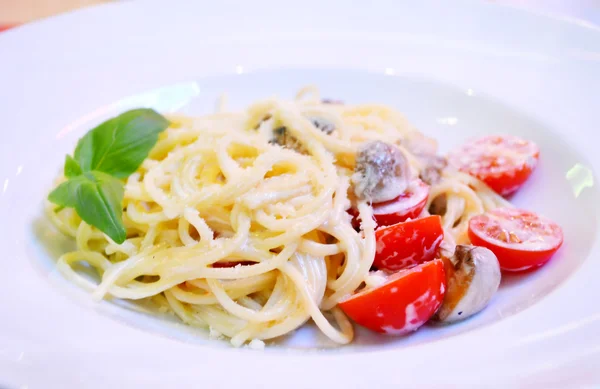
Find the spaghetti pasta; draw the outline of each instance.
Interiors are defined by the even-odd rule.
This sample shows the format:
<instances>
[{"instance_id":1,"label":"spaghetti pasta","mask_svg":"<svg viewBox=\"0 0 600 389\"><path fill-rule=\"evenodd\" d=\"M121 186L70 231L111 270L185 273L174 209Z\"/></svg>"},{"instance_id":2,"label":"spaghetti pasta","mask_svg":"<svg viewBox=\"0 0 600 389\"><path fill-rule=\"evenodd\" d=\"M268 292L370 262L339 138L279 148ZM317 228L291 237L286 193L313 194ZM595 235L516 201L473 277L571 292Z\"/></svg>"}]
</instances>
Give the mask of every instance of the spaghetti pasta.
<instances>
[{"instance_id":1,"label":"spaghetti pasta","mask_svg":"<svg viewBox=\"0 0 600 389\"><path fill-rule=\"evenodd\" d=\"M265 340L287 334L311 319L325 335L337 343L346 344L353 339L353 326L336 304L362 285L372 266L376 248L373 209L367 201L355 198L350 189L357 147L367 141L380 140L397 146L407 158L412 173L417 176L426 166L426 161L407 146L416 142L435 148L435 142L415 130L399 112L381 105L322 104L317 88L309 87L300 91L295 101L271 99L255 103L243 112L228 112L221 98L216 114L200 117L170 116L171 123L140 168L126 180L123 207L127 238L123 244L117 244L100 231L82 221L72 208L56 211L48 204L50 218L62 232L75 238L78 250L59 257L58 267L66 277L91 290L96 300L108 296L132 300L151 299L165 310L173 311L184 323L210 329L230 338L232 344L238 346L255 339ZM427 209L437 199L445 197L447 205L442 217L446 245L468 242L467 221L472 216L508 203L479 180L463 173L446 168L438 182L431 185ZM101 280L97 286L76 272L72 265L80 260L97 270ZM353 204L357 210L361 229L356 229L348 210ZM279 132L286 137L285 148L275 142L273 136ZM328 132L318 127L324 122L333 130Z\"/></svg>"}]
</instances>

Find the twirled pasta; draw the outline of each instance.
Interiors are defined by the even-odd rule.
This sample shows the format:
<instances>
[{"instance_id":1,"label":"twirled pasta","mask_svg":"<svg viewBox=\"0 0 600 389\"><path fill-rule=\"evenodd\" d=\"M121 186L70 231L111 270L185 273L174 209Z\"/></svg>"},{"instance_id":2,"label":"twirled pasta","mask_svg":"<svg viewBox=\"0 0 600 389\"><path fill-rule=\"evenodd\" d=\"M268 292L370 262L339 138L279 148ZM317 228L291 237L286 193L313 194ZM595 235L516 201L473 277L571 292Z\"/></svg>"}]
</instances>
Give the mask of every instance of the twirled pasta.
<instances>
[{"instance_id":1,"label":"twirled pasta","mask_svg":"<svg viewBox=\"0 0 600 389\"><path fill-rule=\"evenodd\" d=\"M406 146L410 140L436 145L412 127L400 113L381 105L322 104L315 87L300 91L295 102L272 99L255 103L243 112L232 113L219 106L218 113L202 117L170 116L171 124L137 172L129 177L125 186L123 219L127 229L127 240L118 245L104 234L83 222L72 209L53 210L49 203L48 215L62 232L76 239L77 251L64 254L58 261L58 267L68 278L93 291L95 298L100 299L107 295L131 300L148 299L173 312L186 323L228 336L236 347L254 339L269 339L289 333L310 319L333 341L344 344L353 339L353 327L336 304L360 286L371 268L375 253L375 225L370 204L351 198L350 183L357 147L368 140L380 140L397 145L407 157L414 175L424 169L424 162ZM443 173L441 181L431 187L429 202L445 195L447 204L443 219L447 242L467 242L466 222L470 216L507 203L481 182L463 173L448 170ZM304 149L302 153L270 143L272 133L281 127ZM77 261L85 261L99 273L101 281L97 286L75 271L72 266ZM347 211L352 202L356 205L362 222L360 231L355 230ZM320 130L311 118L324 120L336 129L330 133Z\"/></svg>"}]
</instances>

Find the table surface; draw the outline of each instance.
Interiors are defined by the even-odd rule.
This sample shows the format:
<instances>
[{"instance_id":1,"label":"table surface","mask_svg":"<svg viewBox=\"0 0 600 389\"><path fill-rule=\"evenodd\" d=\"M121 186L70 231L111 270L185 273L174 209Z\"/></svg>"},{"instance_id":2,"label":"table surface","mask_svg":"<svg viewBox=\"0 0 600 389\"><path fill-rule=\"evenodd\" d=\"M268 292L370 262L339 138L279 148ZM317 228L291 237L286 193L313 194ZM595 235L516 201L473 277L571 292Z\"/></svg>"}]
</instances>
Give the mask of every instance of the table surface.
<instances>
[{"instance_id":1,"label":"table surface","mask_svg":"<svg viewBox=\"0 0 600 389\"><path fill-rule=\"evenodd\" d=\"M43 18L70 10L111 1L112 0L0 0L0 27L16 25ZM584 20L600 26L600 0L480 0L495 3L516 6ZM440 2L445 5L451 4L451 2ZM165 5L169 4L165 1Z\"/></svg>"},{"instance_id":2,"label":"table surface","mask_svg":"<svg viewBox=\"0 0 600 389\"><path fill-rule=\"evenodd\" d=\"M0 25L16 25L43 18L71 10L83 7L107 2L107 0L0 0Z\"/></svg>"}]
</instances>

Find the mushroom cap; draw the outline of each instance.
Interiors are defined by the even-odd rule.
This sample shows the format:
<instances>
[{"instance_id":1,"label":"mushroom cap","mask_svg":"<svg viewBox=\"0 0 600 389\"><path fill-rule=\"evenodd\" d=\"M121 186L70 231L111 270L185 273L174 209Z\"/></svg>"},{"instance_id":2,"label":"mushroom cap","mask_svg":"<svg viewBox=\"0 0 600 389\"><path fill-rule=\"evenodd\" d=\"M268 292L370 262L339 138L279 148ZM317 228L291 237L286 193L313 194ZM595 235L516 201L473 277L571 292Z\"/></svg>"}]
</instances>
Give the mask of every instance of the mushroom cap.
<instances>
[{"instance_id":1,"label":"mushroom cap","mask_svg":"<svg viewBox=\"0 0 600 389\"><path fill-rule=\"evenodd\" d=\"M499 263L494 253L487 248L469 245L457 245L453 259L446 262L447 288L443 304L437 312L436 317L440 322L449 323L465 319L481 311L489 302L499 286L501 278Z\"/></svg>"},{"instance_id":2,"label":"mushroom cap","mask_svg":"<svg viewBox=\"0 0 600 389\"><path fill-rule=\"evenodd\" d=\"M358 198L365 199L376 203L391 200L397 197L406 191L409 181L411 175L409 162L402 152L396 146L380 141L372 141L363 144L359 147L356 160L355 173L352 178L355 193Z\"/></svg>"}]
</instances>

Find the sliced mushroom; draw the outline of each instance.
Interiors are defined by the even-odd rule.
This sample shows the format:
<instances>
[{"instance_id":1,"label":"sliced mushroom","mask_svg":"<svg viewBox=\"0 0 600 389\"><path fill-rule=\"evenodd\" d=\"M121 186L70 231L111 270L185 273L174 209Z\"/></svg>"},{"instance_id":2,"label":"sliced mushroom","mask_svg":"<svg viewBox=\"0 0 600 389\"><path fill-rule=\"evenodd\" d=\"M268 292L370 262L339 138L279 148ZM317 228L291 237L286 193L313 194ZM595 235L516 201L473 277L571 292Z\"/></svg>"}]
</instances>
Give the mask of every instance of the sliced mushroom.
<instances>
[{"instance_id":1,"label":"sliced mushroom","mask_svg":"<svg viewBox=\"0 0 600 389\"><path fill-rule=\"evenodd\" d=\"M420 179L430 185L436 184L440 181L442 172L448 164L446 158L441 156L437 155L437 143L435 140L417 132L415 132L408 135L403 144L424 166L420 173Z\"/></svg>"},{"instance_id":2,"label":"sliced mushroom","mask_svg":"<svg viewBox=\"0 0 600 389\"><path fill-rule=\"evenodd\" d=\"M313 124L316 128L329 135L330 134L335 130L335 125L329 121L325 119L318 117L310 117L309 119Z\"/></svg>"},{"instance_id":3,"label":"sliced mushroom","mask_svg":"<svg viewBox=\"0 0 600 389\"><path fill-rule=\"evenodd\" d=\"M364 144L359 147L356 160L355 172L352 179L356 196L361 199L366 199L373 202L381 202L391 200L397 197L406 190L410 179L410 168L408 160L400 150L393 145L380 141L373 141Z\"/></svg>"},{"instance_id":4,"label":"sliced mushroom","mask_svg":"<svg viewBox=\"0 0 600 389\"><path fill-rule=\"evenodd\" d=\"M429 185L437 184L441 180L442 172L448 164L446 158L440 156L434 155L418 155L417 157L425 164L425 168L420 172L420 179Z\"/></svg>"},{"instance_id":5,"label":"sliced mushroom","mask_svg":"<svg viewBox=\"0 0 600 389\"><path fill-rule=\"evenodd\" d=\"M272 144L277 144L286 148L292 149L304 154L306 151L303 146L297 138L290 134L286 127L281 126L273 130L273 137L268 142Z\"/></svg>"},{"instance_id":6,"label":"sliced mushroom","mask_svg":"<svg viewBox=\"0 0 600 389\"><path fill-rule=\"evenodd\" d=\"M306 151L302 144L294 136L290 134L286 127L282 126L274 129L272 138L268 142L272 144L278 144L284 147L295 150L304 154ZM309 119L316 128L329 135L335 130L334 124L325 119L317 117L309 117Z\"/></svg>"},{"instance_id":7,"label":"sliced mushroom","mask_svg":"<svg viewBox=\"0 0 600 389\"><path fill-rule=\"evenodd\" d=\"M449 323L465 319L481 311L489 302L499 286L501 278L499 263L494 253L484 247L468 245L457 245L454 255L446 265L447 288L443 303L436 315L436 319L445 323Z\"/></svg>"}]
</instances>

